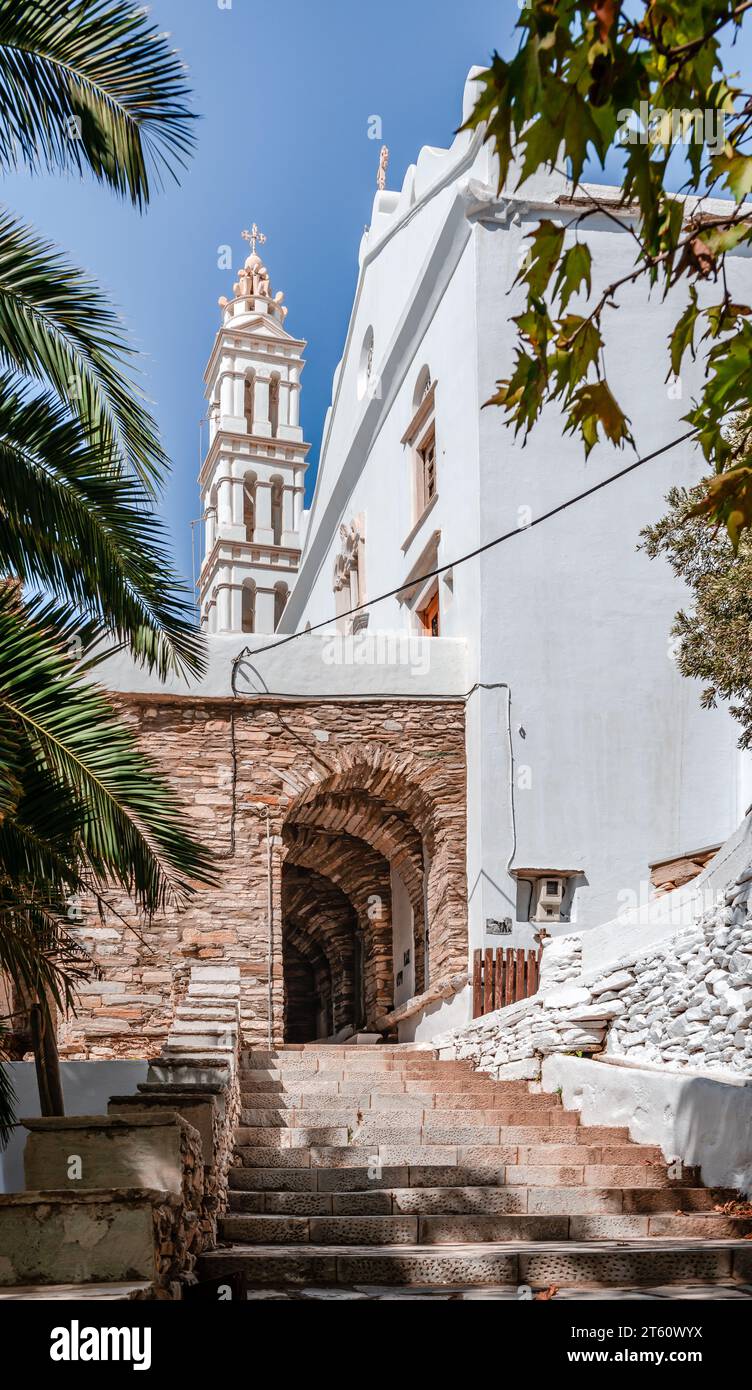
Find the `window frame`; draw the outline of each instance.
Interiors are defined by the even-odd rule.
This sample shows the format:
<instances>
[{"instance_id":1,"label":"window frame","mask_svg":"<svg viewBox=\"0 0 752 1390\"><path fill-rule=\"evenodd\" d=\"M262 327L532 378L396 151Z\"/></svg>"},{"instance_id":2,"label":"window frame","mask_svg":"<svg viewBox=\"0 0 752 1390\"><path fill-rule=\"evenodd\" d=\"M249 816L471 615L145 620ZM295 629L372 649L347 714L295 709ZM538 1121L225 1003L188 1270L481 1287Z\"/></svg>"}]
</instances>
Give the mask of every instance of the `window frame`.
<instances>
[{"instance_id":1,"label":"window frame","mask_svg":"<svg viewBox=\"0 0 752 1390\"><path fill-rule=\"evenodd\" d=\"M436 425L436 389L438 382L434 379L427 388L400 442L409 448L411 453L412 519L411 534L415 529L439 495L437 434ZM431 444L433 448L433 490L429 493L427 487L427 463L425 455Z\"/></svg>"}]
</instances>

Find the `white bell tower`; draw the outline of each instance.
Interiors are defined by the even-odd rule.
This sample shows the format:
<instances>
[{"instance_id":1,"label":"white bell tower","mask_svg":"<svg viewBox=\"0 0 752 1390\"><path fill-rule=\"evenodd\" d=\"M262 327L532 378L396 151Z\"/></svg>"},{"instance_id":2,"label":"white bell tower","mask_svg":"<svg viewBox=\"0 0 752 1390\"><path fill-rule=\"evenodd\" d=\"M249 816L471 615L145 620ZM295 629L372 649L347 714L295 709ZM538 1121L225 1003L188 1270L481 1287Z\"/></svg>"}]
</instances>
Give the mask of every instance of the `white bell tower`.
<instances>
[{"instance_id":1,"label":"white bell tower","mask_svg":"<svg viewBox=\"0 0 752 1390\"><path fill-rule=\"evenodd\" d=\"M210 440L199 478L205 525L204 555L199 580L201 628L211 633L274 633L297 574L301 551L300 531L308 445L303 441L299 401L305 342L292 337L284 327L287 312L281 291L273 297L267 271L255 249L266 240L255 224L243 236L252 247L233 289L234 299L220 298L222 320L205 375Z\"/></svg>"}]
</instances>

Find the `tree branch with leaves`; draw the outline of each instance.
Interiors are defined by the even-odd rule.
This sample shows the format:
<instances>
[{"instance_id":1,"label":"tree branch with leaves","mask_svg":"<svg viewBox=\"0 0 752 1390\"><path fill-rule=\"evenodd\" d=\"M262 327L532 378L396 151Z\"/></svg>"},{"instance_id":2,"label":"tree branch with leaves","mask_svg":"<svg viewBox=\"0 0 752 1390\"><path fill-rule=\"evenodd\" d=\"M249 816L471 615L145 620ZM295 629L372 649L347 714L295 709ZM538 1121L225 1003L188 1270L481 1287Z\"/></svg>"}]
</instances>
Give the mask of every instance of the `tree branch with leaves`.
<instances>
[{"instance_id":1,"label":"tree branch with leaves","mask_svg":"<svg viewBox=\"0 0 752 1390\"><path fill-rule=\"evenodd\" d=\"M699 514L726 526L733 546L752 521L752 452L733 454L726 423L752 400L752 307L734 300L726 281L726 256L752 239L752 210L745 200L752 189L752 99L726 70L721 44L737 35L752 5L724 0L647 0L630 7L617 0L528 0L518 19L520 39L516 54L508 59L497 54L479 79L482 90L465 128L483 129L498 158L500 192L518 166L518 187L537 171L565 168L581 210L539 222L516 281L526 289L526 305L516 318L517 344L511 372L500 380L491 402L503 409L507 423L527 436L546 405L555 402L564 413L564 430L579 436L587 454L603 436L616 446L634 443L628 417L612 390L607 377L608 313L618 305L619 290L641 281L662 294L684 284L688 299L667 343L667 375L679 375L686 353L702 358L703 385L686 418L713 473L695 504ZM635 250L635 266L592 301L593 254L580 232L591 218L617 215L622 226L628 213ZM607 208L581 184L587 160L602 163L617 147L625 150L624 168L616 206ZM719 286L718 300L708 305L698 286ZM684 167L679 191L670 189L678 160ZM729 201L722 210L708 200L721 196ZM720 142L709 133L723 130Z\"/></svg>"}]
</instances>

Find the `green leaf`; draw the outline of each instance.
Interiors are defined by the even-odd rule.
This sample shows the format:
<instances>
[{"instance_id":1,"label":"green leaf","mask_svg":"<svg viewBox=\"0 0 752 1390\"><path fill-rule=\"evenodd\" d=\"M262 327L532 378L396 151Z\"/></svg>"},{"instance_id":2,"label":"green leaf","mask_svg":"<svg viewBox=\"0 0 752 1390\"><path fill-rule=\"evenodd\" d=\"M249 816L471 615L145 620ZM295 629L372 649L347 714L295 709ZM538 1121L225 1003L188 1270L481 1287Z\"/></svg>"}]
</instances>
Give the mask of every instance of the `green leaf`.
<instances>
[{"instance_id":1,"label":"green leaf","mask_svg":"<svg viewBox=\"0 0 752 1390\"><path fill-rule=\"evenodd\" d=\"M684 355L688 347L694 359L695 354L694 343L694 334L699 310L698 305L697 292L694 286L690 286L690 302L674 328L670 338L670 350L671 370L675 378L679 376Z\"/></svg>"},{"instance_id":2,"label":"green leaf","mask_svg":"<svg viewBox=\"0 0 752 1390\"><path fill-rule=\"evenodd\" d=\"M729 226L700 228L699 235L703 243L714 256L722 254L749 240L752 236L752 223L748 220L742 220Z\"/></svg>"},{"instance_id":3,"label":"green leaf","mask_svg":"<svg viewBox=\"0 0 752 1390\"><path fill-rule=\"evenodd\" d=\"M145 408L131 374L134 355L124 335L118 315L86 275L72 266L51 246L7 213L0 213L0 363L53 389L61 402L76 413L92 445L115 453L153 494L160 488L168 466L154 421Z\"/></svg>"},{"instance_id":4,"label":"green leaf","mask_svg":"<svg viewBox=\"0 0 752 1390\"><path fill-rule=\"evenodd\" d=\"M736 151L722 153L713 157L710 162L711 178L722 180L730 190L737 202L742 202L752 190L752 156Z\"/></svg>"},{"instance_id":5,"label":"green leaf","mask_svg":"<svg viewBox=\"0 0 752 1390\"><path fill-rule=\"evenodd\" d=\"M601 381L580 387L574 394L567 419L566 432L575 432L578 428L585 444L586 458L598 440L600 426L609 440L615 445L622 446L625 442L634 443L629 427L629 422L613 396L606 382Z\"/></svg>"},{"instance_id":6,"label":"green leaf","mask_svg":"<svg viewBox=\"0 0 752 1390\"><path fill-rule=\"evenodd\" d=\"M708 483L706 496L689 510L688 515L705 515L713 521L724 524L734 549L738 549L741 532L752 525L752 467L744 464L720 473Z\"/></svg>"},{"instance_id":7,"label":"green leaf","mask_svg":"<svg viewBox=\"0 0 752 1390\"><path fill-rule=\"evenodd\" d=\"M573 294L577 293L584 284L589 295L591 290L591 278L592 254L588 245L584 242L576 242L564 255L560 263L557 277L554 288L554 294L559 296L560 307L563 312Z\"/></svg>"},{"instance_id":8,"label":"green leaf","mask_svg":"<svg viewBox=\"0 0 752 1390\"><path fill-rule=\"evenodd\" d=\"M81 680L59 645L56 634L36 619L34 605L21 608L7 592L0 592L0 715L14 727L22 757L24 793L36 808L31 821L41 839L59 845L60 825L72 827L63 837L63 857L76 862L101 885L117 881L142 909L151 911L187 901L194 879L211 880L210 855L185 830L185 814L174 793L100 689ZM10 873L7 859L0 862L0 875ZM25 820L23 801L13 820ZM9 817L0 824L0 834L7 826ZM78 850L71 856L74 839Z\"/></svg>"},{"instance_id":9,"label":"green leaf","mask_svg":"<svg viewBox=\"0 0 752 1390\"><path fill-rule=\"evenodd\" d=\"M586 376L590 367L596 363L603 344L599 328L592 320L570 313L560 321L557 342L558 347L564 351L569 359L570 367L567 380L570 389Z\"/></svg>"},{"instance_id":10,"label":"green leaf","mask_svg":"<svg viewBox=\"0 0 752 1390\"><path fill-rule=\"evenodd\" d=\"M146 9L121 0L0 0L0 167L5 173L22 164L33 172L53 169L80 173L87 167L94 177L141 207L150 199L150 170L158 182L184 165L194 143L184 64L167 40L148 20Z\"/></svg>"},{"instance_id":11,"label":"green leaf","mask_svg":"<svg viewBox=\"0 0 752 1390\"><path fill-rule=\"evenodd\" d=\"M0 511L0 576L16 576L27 585L36 586L75 606L94 623L94 630L128 646L135 657L165 676L169 671L196 673L204 669L203 642L195 628L190 593L179 583L167 558L169 547L164 527L148 507L148 496L105 449L91 446L75 417L71 417L51 395L32 395L6 374L0 373L0 468L3 478Z\"/></svg>"},{"instance_id":12,"label":"green leaf","mask_svg":"<svg viewBox=\"0 0 752 1390\"><path fill-rule=\"evenodd\" d=\"M554 269L559 259L565 236L565 228L557 225L547 219L542 219L531 235L531 244L524 262L517 276L517 280L527 284L531 296L541 297L548 285Z\"/></svg>"}]
</instances>

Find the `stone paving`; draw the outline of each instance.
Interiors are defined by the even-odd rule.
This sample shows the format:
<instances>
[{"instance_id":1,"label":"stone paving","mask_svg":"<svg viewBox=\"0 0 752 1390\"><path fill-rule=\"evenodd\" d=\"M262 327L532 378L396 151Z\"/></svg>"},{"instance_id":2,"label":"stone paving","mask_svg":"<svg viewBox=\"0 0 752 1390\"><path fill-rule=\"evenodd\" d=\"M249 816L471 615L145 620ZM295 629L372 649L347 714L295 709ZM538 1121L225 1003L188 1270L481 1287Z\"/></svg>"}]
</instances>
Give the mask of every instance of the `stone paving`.
<instances>
[{"instance_id":1,"label":"stone paving","mask_svg":"<svg viewBox=\"0 0 752 1390\"><path fill-rule=\"evenodd\" d=\"M731 1190L708 1191L693 1168L674 1176L658 1148L631 1142L626 1129L581 1125L579 1113L564 1111L560 1097L531 1093L526 1082L495 1082L460 1061L440 1062L430 1050L389 1046L355 1048L311 1046L245 1054L240 1073L242 1107L230 1180L230 1208L220 1223L218 1248L202 1257L200 1273L206 1280L240 1276L256 1298L519 1298L521 1287L540 1295L555 1286L558 1297L696 1298L709 1288L715 1297L748 1297L752 1260L752 1214Z\"/></svg>"}]
</instances>

